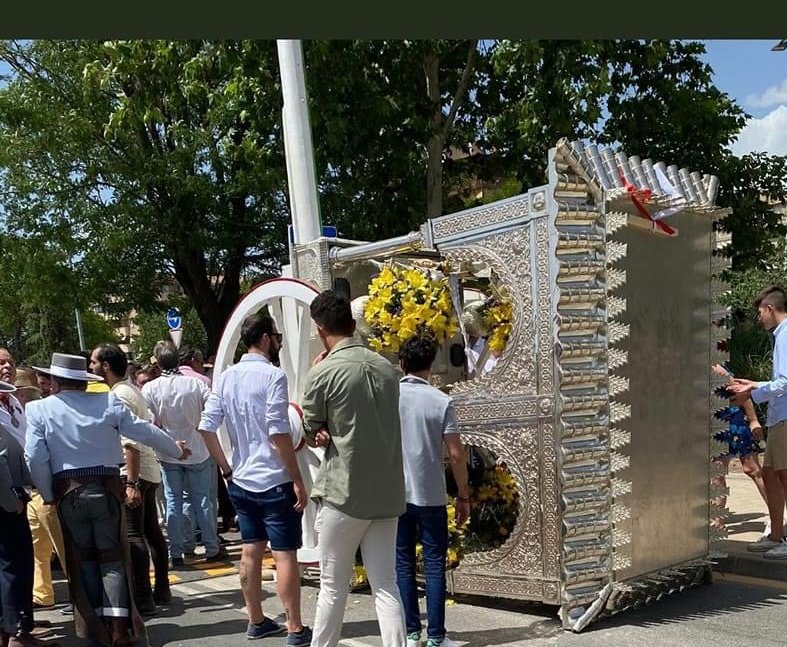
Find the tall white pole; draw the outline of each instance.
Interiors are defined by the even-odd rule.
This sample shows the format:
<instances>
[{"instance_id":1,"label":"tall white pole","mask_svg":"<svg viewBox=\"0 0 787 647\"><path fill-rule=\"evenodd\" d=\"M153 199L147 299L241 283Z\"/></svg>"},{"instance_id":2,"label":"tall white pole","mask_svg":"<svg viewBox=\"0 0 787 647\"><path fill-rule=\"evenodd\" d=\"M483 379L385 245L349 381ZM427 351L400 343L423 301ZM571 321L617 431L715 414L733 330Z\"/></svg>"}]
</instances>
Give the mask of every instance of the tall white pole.
<instances>
[{"instance_id":1,"label":"tall white pole","mask_svg":"<svg viewBox=\"0 0 787 647\"><path fill-rule=\"evenodd\" d=\"M295 242L303 245L320 237L321 229L312 139L304 73L304 67L301 40L277 40L277 45L283 97L283 124L286 162L288 175L290 199Z\"/></svg>"}]
</instances>

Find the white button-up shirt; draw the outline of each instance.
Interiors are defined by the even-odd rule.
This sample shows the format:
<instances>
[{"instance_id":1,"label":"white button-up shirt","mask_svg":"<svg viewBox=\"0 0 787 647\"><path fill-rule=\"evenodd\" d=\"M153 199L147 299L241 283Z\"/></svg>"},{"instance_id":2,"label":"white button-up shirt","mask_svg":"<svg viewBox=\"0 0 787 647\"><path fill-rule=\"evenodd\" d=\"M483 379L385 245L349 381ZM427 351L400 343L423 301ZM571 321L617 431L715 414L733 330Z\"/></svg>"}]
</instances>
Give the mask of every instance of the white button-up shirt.
<instances>
[{"instance_id":1,"label":"white button-up shirt","mask_svg":"<svg viewBox=\"0 0 787 647\"><path fill-rule=\"evenodd\" d=\"M199 426L201 430L215 433L224 421L232 448L231 464L233 472L233 482L244 489L254 492L262 492L292 480L269 437L276 434L290 435L288 388L286 375L280 368L273 366L267 358L259 354L244 354L239 362L221 374L206 405Z\"/></svg>"},{"instance_id":2,"label":"white button-up shirt","mask_svg":"<svg viewBox=\"0 0 787 647\"><path fill-rule=\"evenodd\" d=\"M206 385L199 380L177 374L175 375L163 375L145 384L142 389L142 393L158 425L162 428L175 440L183 440L192 453L190 457L184 461L176 461L180 464L199 464L209 459L209 453L204 441L198 431L198 427L203 408L208 399L210 392ZM160 462L177 462L166 456L157 453Z\"/></svg>"}]
</instances>

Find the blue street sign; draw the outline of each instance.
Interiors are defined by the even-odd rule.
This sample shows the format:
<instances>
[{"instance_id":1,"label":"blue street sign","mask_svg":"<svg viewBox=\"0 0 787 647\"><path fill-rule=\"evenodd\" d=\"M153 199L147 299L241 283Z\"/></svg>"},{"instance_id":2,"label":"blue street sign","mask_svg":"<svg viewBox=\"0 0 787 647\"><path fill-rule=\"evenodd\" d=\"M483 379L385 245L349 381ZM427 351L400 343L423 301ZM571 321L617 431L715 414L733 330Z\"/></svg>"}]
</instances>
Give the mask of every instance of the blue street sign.
<instances>
[{"instance_id":1,"label":"blue street sign","mask_svg":"<svg viewBox=\"0 0 787 647\"><path fill-rule=\"evenodd\" d=\"M172 307L168 309L166 316L167 323L170 329L181 329L182 319L181 314L178 308Z\"/></svg>"},{"instance_id":2,"label":"blue street sign","mask_svg":"<svg viewBox=\"0 0 787 647\"><path fill-rule=\"evenodd\" d=\"M338 231L337 227L333 226L322 226L322 237L331 238L338 238ZM292 225L288 225L288 236L290 244L294 244L294 229Z\"/></svg>"}]
</instances>

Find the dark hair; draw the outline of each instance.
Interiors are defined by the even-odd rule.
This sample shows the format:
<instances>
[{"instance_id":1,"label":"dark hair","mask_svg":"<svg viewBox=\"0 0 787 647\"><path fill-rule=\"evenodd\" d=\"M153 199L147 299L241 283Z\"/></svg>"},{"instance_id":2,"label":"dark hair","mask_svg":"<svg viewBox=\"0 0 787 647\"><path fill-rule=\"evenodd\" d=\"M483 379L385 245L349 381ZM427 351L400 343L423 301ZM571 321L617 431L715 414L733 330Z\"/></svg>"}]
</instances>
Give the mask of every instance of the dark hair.
<instances>
[{"instance_id":1,"label":"dark hair","mask_svg":"<svg viewBox=\"0 0 787 647\"><path fill-rule=\"evenodd\" d=\"M259 312L249 316L243 321L241 331L241 341L249 348L258 346L265 333L270 337L274 334L274 323L272 318L266 314Z\"/></svg>"},{"instance_id":2,"label":"dark hair","mask_svg":"<svg viewBox=\"0 0 787 647\"><path fill-rule=\"evenodd\" d=\"M178 352L179 364L183 366L187 365L191 365L193 361L197 358L197 351L193 348L189 346L182 346Z\"/></svg>"},{"instance_id":3,"label":"dark hair","mask_svg":"<svg viewBox=\"0 0 787 647\"><path fill-rule=\"evenodd\" d=\"M755 310L761 308L759 307L770 305L775 310L782 313L787 312L787 302L784 290L778 286L770 286L761 292L756 299L754 303Z\"/></svg>"},{"instance_id":4,"label":"dark hair","mask_svg":"<svg viewBox=\"0 0 787 647\"><path fill-rule=\"evenodd\" d=\"M311 318L329 334L336 335L351 336L355 329L355 323L352 314L350 302L346 297L340 295L332 290L327 290L320 293L312 302L310 308Z\"/></svg>"},{"instance_id":5,"label":"dark hair","mask_svg":"<svg viewBox=\"0 0 787 647\"><path fill-rule=\"evenodd\" d=\"M125 353L116 344L110 343L103 343L96 347L98 363L102 363L106 362L113 374L119 377L125 377L128 365L128 361Z\"/></svg>"},{"instance_id":6,"label":"dark hair","mask_svg":"<svg viewBox=\"0 0 787 647\"><path fill-rule=\"evenodd\" d=\"M429 336L414 336L404 342L401 346L399 352L399 358L405 373L414 373L424 371L430 369L436 356L438 347L433 338Z\"/></svg>"},{"instance_id":7,"label":"dark hair","mask_svg":"<svg viewBox=\"0 0 787 647\"><path fill-rule=\"evenodd\" d=\"M173 343L169 341L158 341L154 347L153 354L158 364L162 370L172 370L178 368L178 353L177 349Z\"/></svg>"},{"instance_id":8,"label":"dark hair","mask_svg":"<svg viewBox=\"0 0 787 647\"><path fill-rule=\"evenodd\" d=\"M49 375L49 377L57 381L60 386L70 390L74 390L83 391L87 389L88 382L83 380L75 380L52 375Z\"/></svg>"}]
</instances>

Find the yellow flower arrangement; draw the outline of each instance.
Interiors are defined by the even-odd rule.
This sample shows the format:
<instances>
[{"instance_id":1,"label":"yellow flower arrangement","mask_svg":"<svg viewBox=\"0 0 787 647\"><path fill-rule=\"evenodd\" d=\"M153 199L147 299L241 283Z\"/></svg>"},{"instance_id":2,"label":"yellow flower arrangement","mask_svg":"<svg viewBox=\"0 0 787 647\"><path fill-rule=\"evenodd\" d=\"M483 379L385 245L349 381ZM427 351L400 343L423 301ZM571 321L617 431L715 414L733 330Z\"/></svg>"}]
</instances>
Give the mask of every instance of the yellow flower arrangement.
<instances>
[{"instance_id":1,"label":"yellow flower arrangement","mask_svg":"<svg viewBox=\"0 0 787 647\"><path fill-rule=\"evenodd\" d=\"M415 268L405 268L395 265L387 265L371 282L368 292L369 298L364 309L364 319L371 329L369 344L375 351L396 353L403 342L417 334L429 334L440 342L456 333L458 325L454 312L447 279L443 277L433 279L425 272Z\"/></svg>"},{"instance_id":2,"label":"yellow flower arrangement","mask_svg":"<svg viewBox=\"0 0 787 647\"><path fill-rule=\"evenodd\" d=\"M502 300L488 307L484 314L485 323L491 332L488 339L488 346L491 352L501 353L505 348L511 333L512 327L512 305L510 300Z\"/></svg>"}]
</instances>

